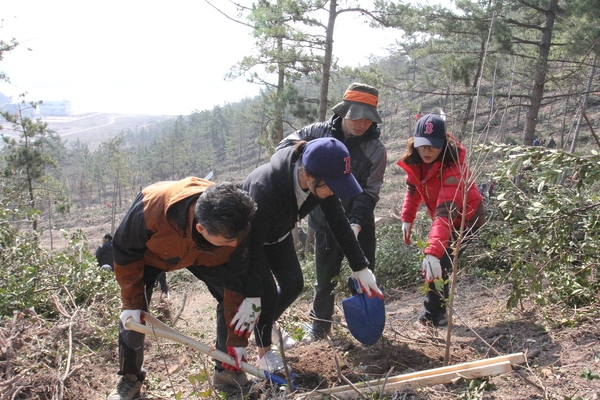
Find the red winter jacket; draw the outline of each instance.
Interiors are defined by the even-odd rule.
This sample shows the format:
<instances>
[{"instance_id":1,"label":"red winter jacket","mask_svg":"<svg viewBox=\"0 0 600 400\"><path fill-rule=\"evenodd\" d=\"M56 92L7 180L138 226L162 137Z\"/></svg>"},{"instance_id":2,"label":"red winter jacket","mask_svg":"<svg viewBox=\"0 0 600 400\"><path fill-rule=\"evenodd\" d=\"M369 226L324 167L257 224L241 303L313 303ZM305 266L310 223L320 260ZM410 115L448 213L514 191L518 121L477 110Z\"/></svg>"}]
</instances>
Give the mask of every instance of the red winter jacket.
<instances>
[{"instance_id":1,"label":"red winter jacket","mask_svg":"<svg viewBox=\"0 0 600 400\"><path fill-rule=\"evenodd\" d=\"M429 237L429 246L424 250L424 254L430 254L438 258L443 256L452 232L453 227L460 228L463 213L466 213L466 227L480 227L485 221L485 213L481 196L475 184L469 181L471 174L465 162L466 149L456 140L459 157L458 163L451 162L443 164L438 160L430 164L421 163L415 164L407 164L401 160L396 163L407 172L407 189L402 209L401 218L403 222L414 223L419 205L424 202L433 221ZM463 211L463 194L466 183L468 185L466 207Z\"/></svg>"}]
</instances>

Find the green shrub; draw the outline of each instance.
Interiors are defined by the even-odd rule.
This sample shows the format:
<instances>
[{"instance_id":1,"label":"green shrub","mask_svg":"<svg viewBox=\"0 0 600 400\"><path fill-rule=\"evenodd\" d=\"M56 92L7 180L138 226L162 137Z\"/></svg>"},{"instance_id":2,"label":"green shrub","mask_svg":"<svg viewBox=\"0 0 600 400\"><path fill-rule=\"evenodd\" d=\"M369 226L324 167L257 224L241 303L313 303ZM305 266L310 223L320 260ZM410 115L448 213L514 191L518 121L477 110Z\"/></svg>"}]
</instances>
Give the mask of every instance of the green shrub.
<instances>
[{"instance_id":1,"label":"green shrub","mask_svg":"<svg viewBox=\"0 0 600 400\"><path fill-rule=\"evenodd\" d=\"M25 233L18 231L4 220L0 224L0 274L6 277L6 282L0 289L0 316L10 316L14 312L33 307L38 313L48 317L56 316L58 312L54 299L73 307L86 307L94 301L114 302L113 309L118 310L119 306L117 299L119 290L112 273L97 268L94 256L90 254L85 237L80 230L70 236L68 248L53 255L41 248L35 234Z\"/></svg>"},{"instance_id":2,"label":"green shrub","mask_svg":"<svg viewBox=\"0 0 600 400\"><path fill-rule=\"evenodd\" d=\"M422 283L421 264L421 251L418 247L405 245L403 241L402 224L394 221L377 227L376 267L375 272L378 283L382 288L400 288ZM418 244L419 233L419 229L414 229L412 237L413 242ZM429 219L429 216L420 216L420 220L425 218Z\"/></svg>"},{"instance_id":3,"label":"green shrub","mask_svg":"<svg viewBox=\"0 0 600 400\"><path fill-rule=\"evenodd\" d=\"M512 288L508 303L509 307L516 306L522 298L528 297L543 305L557 304L569 307L581 307L595 303L600 285L599 279L600 265L597 258L600 242L600 204L598 196L598 183L600 176L600 158L596 152L586 157L534 147L513 147L503 146L505 161L498 166L497 213L490 224L497 227L484 236L492 248L491 257L502 261L507 270L502 277L511 283ZM570 178L575 170L580 178L574 182Z\"/></svg>"}]
</instances>

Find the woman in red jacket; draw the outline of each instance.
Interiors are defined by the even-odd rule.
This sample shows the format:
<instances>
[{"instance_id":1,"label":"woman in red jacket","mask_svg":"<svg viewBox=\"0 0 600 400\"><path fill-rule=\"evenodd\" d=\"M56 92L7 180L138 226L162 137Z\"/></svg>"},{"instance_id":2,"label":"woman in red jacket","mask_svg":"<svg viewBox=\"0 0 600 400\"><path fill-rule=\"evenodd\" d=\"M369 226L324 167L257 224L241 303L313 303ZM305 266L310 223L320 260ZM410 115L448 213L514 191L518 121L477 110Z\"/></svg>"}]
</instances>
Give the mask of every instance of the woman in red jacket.
<instances>
[{"instance_id":1,"label":"woman in red jacket","mask_svg":"<svg viewBox=\"0 0 600 400\"><path fill-rule=\"evenodd\" d=\"M451 135L446 133L445 121L439 115L427 114L418 120L413 138L408 140L407 151L397 164L407 172L407 188L401 215L405 243L410 244L411 229L421 202L425 204L429 214L433 221L422 266L424 279L430 284L424 303L424 309L419 316L419 322L424 325L443 326L447 324L446 303L449 291L448 274L452 271L453 251L453 244L458 238L464 214L464 234L462 244L478 230L485 221L485 213L481 195L471 180L471 174L466 163L466 149ZM444 283L438 281L437 290L435 283L441 278Z\"/></svg>"}]
</instances>

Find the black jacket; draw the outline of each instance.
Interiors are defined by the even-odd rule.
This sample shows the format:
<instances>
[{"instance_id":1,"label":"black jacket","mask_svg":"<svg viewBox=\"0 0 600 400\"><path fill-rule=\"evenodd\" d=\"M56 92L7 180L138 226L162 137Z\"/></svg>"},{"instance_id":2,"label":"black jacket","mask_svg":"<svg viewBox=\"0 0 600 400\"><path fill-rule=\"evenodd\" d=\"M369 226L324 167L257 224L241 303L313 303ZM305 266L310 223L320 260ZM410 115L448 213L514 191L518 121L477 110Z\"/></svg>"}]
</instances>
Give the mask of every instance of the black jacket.
<instances>
[{"instance_id":1,"label":"black jacket","mask_svg":"<svg viewBox=\"0 0 600 400\"><path fill-rule=\"evenodd\" d=\"M250 173L242 184L242 188L248 192L259 206L252 221L251 240L251 263L254 267L267 265L263 249L264 244L276 242L291 231L299 220L305 217L316 207L320 205L333 234L347 258L351 269L356 272L368 266L368 262L364 255L346 218L339 197L331 196L321 200L311 193L298 210L295 193L294 176L296 162L300 157L293 147L288 147L276 152L271 158L270 162L259 167Z\"/></svg>"},{"instance_id":2,"label":"black jacket","mask_svg":"<svg viewBox=\"0 0 600 400\"><path fill-rule=\"evenodd\" d=\"M351 155L351 171L363 190L361 194L353 198L342 201L349 223L358 224L362 227L369 225L374 225L374 210L379 198L380 189L382 185L386 167L387 155L386 149L380 139L380 130L375 123L361 136L345 137L341 126L343 118L335 113L328 121L311 124L289 135L278 145L277 150L289 146L299 140L309 140L324 137L333 137L344 143ZM316 210L311 215L311 223L317 223L322 226L325 222L323 215Z\"/></svg>"},{"instance_id":3,"label":"black jacket","mask_svg":"<svg viewBox=\"0 0 600 400\"><path fill-rule=\"evenodd\" d=\"M111 269L114 270L113 263L113 248L112 241L108 241L103 243L96 251L96 258L99 266L110 265Z\"/></svg>"}]
</instances>

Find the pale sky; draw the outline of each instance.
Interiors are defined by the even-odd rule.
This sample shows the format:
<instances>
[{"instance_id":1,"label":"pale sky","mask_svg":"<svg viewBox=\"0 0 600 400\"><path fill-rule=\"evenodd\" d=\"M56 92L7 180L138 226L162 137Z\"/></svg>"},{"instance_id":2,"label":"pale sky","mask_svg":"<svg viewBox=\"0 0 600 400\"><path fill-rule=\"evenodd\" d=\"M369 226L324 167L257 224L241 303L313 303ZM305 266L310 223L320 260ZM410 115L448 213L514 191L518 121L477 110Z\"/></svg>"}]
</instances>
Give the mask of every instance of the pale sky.
<instances>
[{"instance_id":1,"label":"pale sky","mask_svg":"<svg viewBox=\"0 0 600 400\"><path fill-rule=\"evenodd\" d=\"M0 83L0 92L17 100L17 95L26 91L28 101L71 100L74 114L88 111L149 114L186 115L196 110L209 110L216 106L258 95L259 85L247 83L243 77L231 82L224 81L225 73L245 55L250 55L254 41L250 29L228 19L202 0L173 0L169 2L152 0L106 0L102 1L78 0L0 0L0 38L7 42L14 36L21 44L18 49L5 54L0 67L10 79L10 84ZM374 30L347 12L337 18L334 39L334 56L339 58L340 65L357 66L367 64L370 55L386 56L387 48L400 38L399 30ZM212 4L227 8L233 16L234 11L227 1L211 0Z\"/></svg>"}]
</instances>

